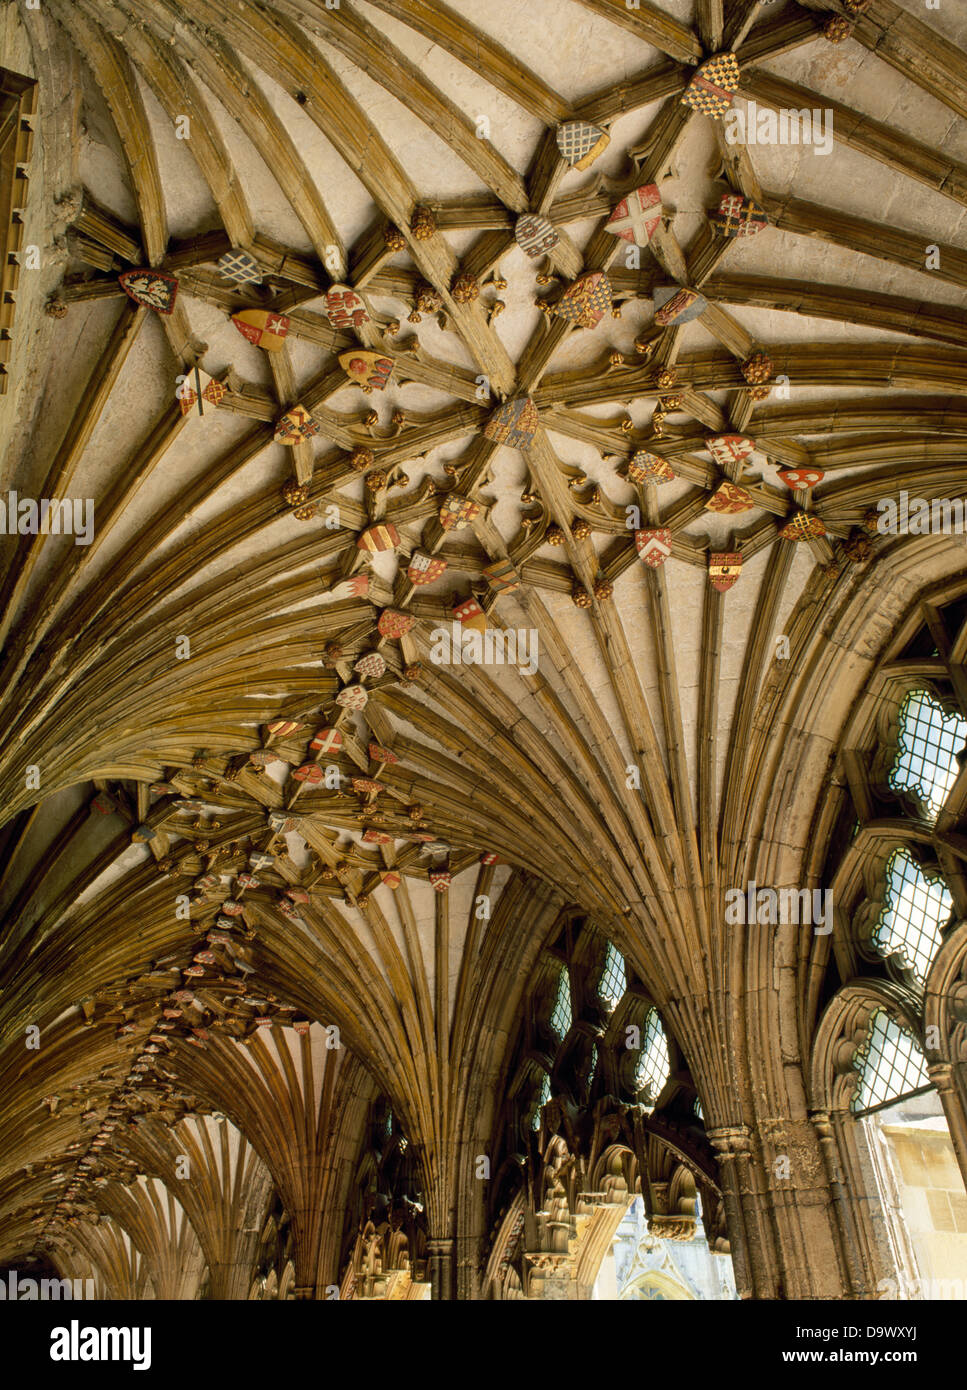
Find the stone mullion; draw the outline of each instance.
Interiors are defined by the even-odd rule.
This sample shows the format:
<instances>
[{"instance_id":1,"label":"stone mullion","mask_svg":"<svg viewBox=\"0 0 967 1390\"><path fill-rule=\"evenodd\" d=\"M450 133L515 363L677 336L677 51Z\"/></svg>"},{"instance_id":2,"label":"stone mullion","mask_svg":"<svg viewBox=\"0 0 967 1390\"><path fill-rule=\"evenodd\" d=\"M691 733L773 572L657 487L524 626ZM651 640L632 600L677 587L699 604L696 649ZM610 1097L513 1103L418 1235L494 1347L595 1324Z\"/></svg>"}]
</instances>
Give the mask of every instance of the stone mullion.
<instances>
[{"instance_id":1,"label":"stone mullion","mask_svg":"<svg viewBox=\"0 0 967 1390\"><path fill-rule=\"evenodd\" d=\"M928 1063L927 1070L941 1100L947 1122L951 1140L964 1183L967 1188L967 1085L965 1081L963 1064L943 1061Z\"/></svg>"}]
</instances>

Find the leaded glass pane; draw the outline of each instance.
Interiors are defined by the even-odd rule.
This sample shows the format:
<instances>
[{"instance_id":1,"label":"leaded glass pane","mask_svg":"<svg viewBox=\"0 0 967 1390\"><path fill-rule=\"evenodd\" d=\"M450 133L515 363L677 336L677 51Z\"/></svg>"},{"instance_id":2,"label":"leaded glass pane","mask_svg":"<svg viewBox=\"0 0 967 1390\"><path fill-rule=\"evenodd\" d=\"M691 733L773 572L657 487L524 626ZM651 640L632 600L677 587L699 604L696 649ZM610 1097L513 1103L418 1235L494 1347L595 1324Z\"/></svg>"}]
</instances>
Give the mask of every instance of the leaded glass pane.
<instances>
[{"instance_id":1,"label":"leaded glass pane","mask_svg":"<svg viewBox=\"0 0 967 1390\"><path fill-rule=\"evenodd\" d=\"M921 1089L930 1084L925 1059L915 1039L898 1025L884 1010L875 1010L867 1039L855 1055L854 1061L859 1063L860 1080L850 1108L857 1112L865 1111Z\"/></svg>"},{"instance_id":2,"label":"leaded glass pane","mask_svg":"<svg viewBox=\"0 0 967 1390\"><path fill-rule=\"evenodd\" d=\"M532 1129L536 1131L540 1128L542 1107L551 1099L551 1086L550 1075L545 1072L542 1079L541 1089L534 1114L531 1124Z\"/></svg>"},{"instance_id":3,"label":"leaded glass pane","mask_svg":"<svg viewBox=\"0 0 967 1390\"><path fill-rule=\"evenodd\" d=\"M559 1038L564 1038L571 1026L572 1020L572 1008L569 977L566 966L561 972L557 996L550 1020L551 1026Z\"/></svg>"},{"instance_id":4,"label":"leaded glass pane","mask_svg":"<svg viewBox=\"0 0 967 1390\"><path fill-rule=\"evenodd\" d=\"M956 755L967 739L967 721L956 714L947 714L940 703L923 689L909 692L900 708L897 756L890 774L890 785L896 790L912 790L918 794L932 818L936 818L954 783L959 771Z\"/></svg>"},{"instance_id":5,"label":"leaded glass pane","mask_svg":"<svg viewBox=\"0 0 967 1390\"><path fill-rule=\"evenodd\" d=\"M646 1017L642 1047L636 1077L636 1086L639 1091L645 1089L649 1100L653 1105L670 1073L670 1065L667 1042L657 1011L653 1007Z\"/></svg>"},{"instance_id":6,"label":"leaded glass pane","mask_svg":"<svg viewBox=\"0 0 967 1390\"><path fill-rule=\"evenodd\" d=\"M627 986L626 969L623 956L609 940L604 965L598 989L599 994L606 1004L609 1012L613 1011L625 992Z\"/></svg>"},{"instance_id":7,"label":"leaded glass pane","mask_svg":"<svg viewBox=\"0 0 967 1390\"><path fill-rule=\"evenodd\" d=\"M952 909L952 898L941 880L928 876L904 849L894 851L887 864L886 873L887 887L885 905L873 933L873 945L882 956L897 955L922 983L925 979L928 968L941 943L941 926L949 920Z\"/></svg>"}]
</instances>

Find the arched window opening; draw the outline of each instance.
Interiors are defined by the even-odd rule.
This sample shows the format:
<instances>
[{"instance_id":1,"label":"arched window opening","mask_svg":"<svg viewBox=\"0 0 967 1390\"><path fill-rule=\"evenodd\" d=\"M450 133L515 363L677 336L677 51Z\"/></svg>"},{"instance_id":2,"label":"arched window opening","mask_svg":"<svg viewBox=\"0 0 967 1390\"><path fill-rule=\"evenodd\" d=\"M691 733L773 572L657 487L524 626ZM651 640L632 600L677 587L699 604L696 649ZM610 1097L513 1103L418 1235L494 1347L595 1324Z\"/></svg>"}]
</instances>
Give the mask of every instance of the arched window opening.
<instances>
[{"instance_id":1,"label":"arched window opening","mask_svg":"<svg viewBox=\"0 0 967 1390\"><path fill-rule=\"evenodd\" d=\"M886 898L884 907L873 933L873 946L884 957L897 956L922 984L930 965L941 943L941 928L949 920L953 906L952 898L941 879L930 876L915 862L906 850L898 849L891 855L886 867Z\"/></svg>"},{"instance_id":2,"label":"arched window opening","mask_svg":"<svg viewBox=\"0 0 967 1390\"><path fill-rule=\"evenodd\" d=\"M931 1085L924 1056L915 1038L882 1009L877 1009L871 1016L868 1036L854 1057L860 1078L851 1106L855 1115L866 1114L906 1097L928 1090Z\"/></svg>"},{"instance_id":3,"label":"arched window opening","mask_svg":"<svg viewBox=\"0 0 967 1390\"><path fill-rule=\"evenodd\" d=\"M609 1012L612 1013L627 989L627 971L623 956L612 943L608 941L604 965L598 991Z\"/></svg>"},{"instance_id":4,"label":"arched window opening","mask_svg":"<svg viewBox=\"0 0 967 1390\"><path fill-rule=\"evenodd\" d=\"M542 1108L551 1100L551 1082L549 1073L544 1072L541 1087L531 1124L531 1128L535 1131L540 1129Z\"/></svg>"},{"instance_id":5,"label":"arched window opening","mask_svg":"<svg viewBox=\"0 0 967 1390\"><path fill-rule=\"evenodd\" d=\"M653 1107L670 1073L670 1063L667 1040L657 1010L651 1008L646 1017L642 1045L636 1076L637 1089L646 1091L647 1103Z\"/></svg>"},{"instance_id":6,"label":"arched window opening","mask_svg":"<svg viewBox=\"0 0 967 1390\"><path fill-rule=\"evenodd\" d=\"M566 965L561 971L556 999L550 1018L550 1024L558 1038L564 1038L570 1029L572 1022L572 1005L570 985L568 970Z\"/></svg>"},{"instance_id":7,"label":"arched window opening","mask_svg":"<svg viewBox=\"0 0 967 1390\"><path fill-rule=\"evenodd\" d=\"M957 755L967 741L967 721L955 713L947 713L939 702L924 689L909 691L899 710L899 731L896 758L890 772L890 786L896 791L913 791L922 802L930 818L935 820L954 784L960 770Z\"/></svg>"}]
</instances>

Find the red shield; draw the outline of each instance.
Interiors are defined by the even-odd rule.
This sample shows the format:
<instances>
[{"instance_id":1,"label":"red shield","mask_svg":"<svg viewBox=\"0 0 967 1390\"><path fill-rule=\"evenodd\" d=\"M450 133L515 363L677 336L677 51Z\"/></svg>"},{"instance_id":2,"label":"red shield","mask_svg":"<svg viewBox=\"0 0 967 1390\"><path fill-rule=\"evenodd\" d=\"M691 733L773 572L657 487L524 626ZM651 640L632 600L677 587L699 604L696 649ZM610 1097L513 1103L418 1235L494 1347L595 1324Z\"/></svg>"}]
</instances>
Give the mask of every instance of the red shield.
<instances>
[{"instance_id":1,"label":"red shield","mask_svg":"<svg viewBox=\"0 0 967 1390\"><path fill-rule=\"evenodd\" d=\"M371 794L378 795L381 791L385 790L385 784L370 778L357 777L352 779L351 784L354 791L358 794Z\"/></svg>"},{"instance_id":2,"label":"red shield","mask_svg":"<svg viewBox=\"0 0 967 1390\"><path fill-rule=\"evenodd\" d=\"M755 449L755 441L739 434L725 434L707 438L705 442L715 461L721 466L734 462L740 462L752 454Z\"/></svg>"},{"instance_id":3,"label":"red shield","mask_svg":"<svg viewBox=\"0 0 967 1390\"><path fill-rule=\"evenodd\" d=\"M635 543L640 559L652 568L659 568L672 552L672 536L669 528L636 530L635 535Z\"/></svg>"},{"instance_id":4,"label":"red shield","mask_svg":"<svg viewBox=\"0 0 967 1390\"><path fill-rule=\"evenodd\" d=\"M808 468L783 468L778 470L778 476L790 489L807 489L816 485L824 476L824 472L818 469Z\"/></svg>"},{"instance_id":5,"label":"red shield","mask_svg":"<svg viewBox=\"0 0 967 1390\"><path fill-rule=\"evenodd\" d=\"M439 557L429 555L421 551L415 551L412 556L407 571L407 577L414 586L421 586L430 584L444 573L447 567L447 561Z\"/></svg>"},{"instance_id":6,"label":"red shield","mask_svg":"<svg viewBox=\"0 0 967 1390\"><path fill-rule=\"evenodd\" d=\"M358 330L370 317L361 297L347 285L333 284L326 295L326 311L333 328Z\"/></svg>"},{"instance_id":7,"label":"red shield","mask_svg":"<svg viewBox=\"0 0 967 1390\"><path fill-rule=\"evenodd\" d=\"M488 625L486 615L477 600L472 597L456 602L452 611L455 619L468 628L478 631L485 631Z\"/></svg>"},{"instance_id":8,"label":"red shield","mask_svg":"<svg viewBox=\"0 0 967 1390\"><path fill-rule=\"evenodd\" d=\"M392 750L377 743L371 741L368 745L368 751L369 757L372 761L389 765L396 764L399 760Z\"/></svg>"},{"instance_id":9,"label":"red shield","mask_svg":"<svg viewBox=\"0 0 967 1390\"><path fill-rule=\"evenodd\" d=\"M388 844L392 843L392 836L373 828L367 828L362 835L362 840L367 843L384 844Z\"/></svg>"},{"instance_id":10,"label":"red shield","mask_svg":"<svg viewBox=\"0 0 967 1390\"><path fill-rule=\"evenodd\" d=\"M658 227L662 211L661 197L657 185L650 184L638 188L618 203L605 226L606 230L630 243L644 246L648 244Z\"/></svg>"},{"instance_id":11,"label":"red shield","mask_svg":"<svg viewBox=\"0 0 967 1390\"><path fill-rule=\"evenodd\" d=\"M412 615L395 609L386 609L380 615L377 626L379 634L383 637L393 640L397 640L409 632L413 627L416 620Z\"/></svg>"},{"instance_id":12,"label":"red shield","mask_svg":"<svg viewBox=\"0 0 967 1390\"><path fill-rule=\"evenodd\" d=\"M399 534L395 526L388 523L367 528L357 539L357 548L373 552L377 552L394 549L400 544Z\"/></svg>"},{"instance_id":13,"label":"red shield","mask_svg":"<svg viewBox=\"0 0 967 1390\"><path fill-rule=\"evenodd\" d=\"M292 776L295 780L313 785L320 783L324 780L325 772L323 767L317 763L307 763L293 770Z\"/></svg>"},{"instance_id":14,"label":"red shield","mask_svg":"<svg viewBox=\"0 0 967 1390\"><path fill-rule=\"evenodd\" d=\"M755 502L747 490L727 480L723 480L705 503L705 509L720 514L732 514L741 513L755 507Z\"/></svg>"},{"instance_id":15,"label":"red shield","mask_svg":"<svg viewBox=\"0 0 967 1390\"><path fill-rule=\"evenodd\" d=\"M708 558L708 571L710 581L713 587L722 592L727 591L738 581L742 564L742 552L710 552Z\"/></svg>"},{"instance_id":16,"label":"red shield","mask_svg":"<svg viewBox=\"0 0 967 1390\"><path fill-rule=\"evenodd\" d=\"M316 732L310 744L310 749L315 752L330 753L338 753L342 745L343 739L342 734L337 728L323 727Z\"/></svg>"}]
</instances>

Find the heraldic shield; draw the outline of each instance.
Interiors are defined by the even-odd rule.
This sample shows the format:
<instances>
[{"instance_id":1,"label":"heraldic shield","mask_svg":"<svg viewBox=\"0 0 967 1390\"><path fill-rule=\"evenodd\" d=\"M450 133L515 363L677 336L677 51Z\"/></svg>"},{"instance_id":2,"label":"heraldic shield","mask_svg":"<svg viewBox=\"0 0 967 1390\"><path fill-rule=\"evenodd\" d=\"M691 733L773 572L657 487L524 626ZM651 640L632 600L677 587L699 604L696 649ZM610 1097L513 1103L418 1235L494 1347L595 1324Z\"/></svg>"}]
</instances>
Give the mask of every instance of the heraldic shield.
<instances>
[{"instance_id":1,"label":"heraldic shield","mask_svg":"<svg viewBox=\"0 0 967 1390\"><path fill-rule=\"evenodd\" d=\"M732 104L734 94L738 88L740 75L738 62L734 53L725 52L716 55L701 65L695 72L680 100L685 104L715 119L722 119Z\"/></svg>"},{"instance_id":2,"label":"heraldic shield","mask_svg":"<svg viewBox=\"0 0 967 1390\"><path fill-rule=\"evenodd\" d=\"M537 258L558 244L559 234L551 222L546 218L536 214L528 213L519 217L515 225L515 237L522 250L531 258Z\"/></svg>"},{"instance_id":3,"label":"heraldic shield","mask_svg":"<svg viewBox=\"0 0 967 1390\"><path fill-rule=\"evenodd\" d=\"M439 519L442 528L447 531L464 529L479 513L480 509L479 505L468 498L459 494L451 493L442 504L439 511Z\"/></svg>"},{"instance_id":4,"label":"heraldic shield","mask_svg":"<svg viewBox=\"0 0 967 1390\"><path fill-rule=\"evenodd\" d=\"M735 514L744 512L753 508L755 504L754 500L748 491L740 486L724 479L704 504L706 510L721 514Z\"/></svg>"},{"instance_id":5,"label":"heraldic shield","mask_svg":"<svg viewBox=\"0 0 967 1390\"><path fill-rule=\"evenodd\" d=\"M630 243L644 247L648 244L658 228L662 213L661 197L657 185L649 184L637 188L618 203L605 226L606 230Z\"/></svg>"},{"instance_id":6,"label":"heraldic shield","mask_svg":"<svg viewBox=\"0 0 967 1390\"><path fill-rule=\"evenodd\" d=\"M319 425L302 405L297 405L281 416L276 426L273 438L277 442L287 446L293 446L318 434Z\"/></svg>"},{"instance_id":7,"label":"heraldic shield","mask_svg":"<svg viewBox=\"0 0 967 1390\"><path fill-rule=\"evenodd\" d=\"M233 248L219 259L217 267L221 277L233 283L257 285L262 283L262 274L258 263L250 253L240 248Z\"/></svg>"},{"instance_id":8,"label":"heraldic shield","mask_svg":"<svg viewBox=\"0 0 967 1390\"><path fill-rule=\"evenodd\" d=\"M556 137L560 152L569 165L578 170L585 170L610 143L610 138L602 129L590 123L579 121L570 121L559 125Z\"/></svg>"},{"instance_id":9,"label":"heraldic shield","mask_svg":"<svg viewBox=\"0 0 967 1390\"><path fill-rule=\"evenodd\" d=\"M356 350L340 354L338 361L350 380L368 392L374 390L383 390L391 376L394 366L392 359L375 352Z\"/></svg>"},{"instance_id":10,"label":"heraldic shield","mask_svg":"<svg viewBox=\"0 0 967 1390\"><path fill-rule=\"evenodd\" d=\"M681 325L698 317L707 309L707 300L698 292L687 287L665 286L656 288L654 292L655 322L661 327Z\"/></svg>"},{"instance_id":11,"label":"heraldic shield","mask_svg":"<svg viewBox=\"0 0 967 1390\"><path fill-rule=\"evenodd\" d=\"M594 328L611 309L613 296L610 280L602 272L592 272L581 276L568 287L563 295L549 310L551 314L588 329Z\"/></svg>"},{"instance_id":12,"label":"heraldic shield","mask_svg":"<svg viewBox=\"0 0 967 1390\"><path fill-rule=\"evenodd\" d=\"M329 288L325 298L327 315L333 327L341 329L358 329L369 320L370 316L361 297L347 285L335 284Z\"/></svg>"},{"instance_id":13,"label":"heraldic shield","mask_svg":"<svg viewBox=\"0 0 967 1390\"><path fill-rule=\"evenodd\" d=\"M778 478L791 489L808 489L819 483L825 475L824 471L809 467L802 468L782 468L778 470Z\"/></svg>"},{"instance_id":14,"label":"heraldic shield","mask_svg":"<svg viewBox=\"0 0 967 1390\"><path fill-rule=\"evenodd\" d=\"M669 528L639 529L635 533L635 543L640 559L651 568L659 568L672 552L672 536Z\"/></svg>"},{"instance_id":15,"label":"heraldic shield","mask_svg":"<svg viewBox=\"0 0 967 1390\"><path fill-rule=\"evenodd\" d=\"M705 442L715 461L721 466L742 461L751 455L756 448L754 440L739 434L724 434L707 438Z\"/></svg>"},{"instance_id":16,"label":"heraldic shield","mask_svg":"<svg viewBox=\"0 0 967 1390\"><path fill-rule=\"evenodd\" d=\"M713 587L721 592L725 592L733 586L739 578L742 564L742 552L709 552L708 567L709 579Z\"/></svg>"},{"instance_id":17,"label":"heraldic shield","mask_svg":"<svg viewBox=\"0 0 967 1390\"><path fill-rule=\"evenodd\" d=\"M411 557L407 572L408 579L415 586L423 586L432 583L444 573L447 567L447 561L439 557L430 555L421 551L415 551Z\"/></svg>"},{"instance_id":18,"label":"heraldic shield","mask_svg":"<svg viewBox=\"0 0 967 1390\"><path fill-rule=\"evenodd\" d=\"M381 613L377 624L378 632L382 637L393 640L397 640L408 633L413 627L416 621L413 615L397 609L386 609Z\"/></svg>"},{"instance_id":19,"label":"heraldic shield","mask_svg":"<svg viewBox=\"0 0 967 1390\"><path fill-rule=\"evenodd\" d=\"M779 534L782 538L795 541L806 541L821 538L827 534L825 524L817 514L800 511L780 530Z\"/></svg>"},{"instance_id":20,"label":"heraldic shield","mask_svg":"<svg viewBox=\"0 0 967 1390\"><path fill-rule=\"evenodd\" d=\"M280 351L289 330L290 320L286 315L264 310L244 310L232 316L232 321L240 333L250 342L267 351Z\"/></svg>"},{"instance_id":21,"label":"heraldic shield","mask_svg":"<svg viewBox=\"0 0 967 1390\"><path fill-rule=\"evenodd\" d=\"M532 399L525 396L506 401L491 416L484 427L483 432L486 437L494 442L503 444L509 447L520 448L531 442L537 429L539 421L537 409Z\"/></svg>"},{"instance_id":22,"label":"heraldic shield","mask_svg":"<svg viewBox=\"0 0 967 1390\"><path fill-rule=\"evenodd\" d=\"M670 465L664 458L645 450L639 450L632 457L628 465L628 476L634 481L640 483L651 481L660 484L673 480L676 476Z\"/></svg>"},{"instance_id":23,"label":"heraldic shield","mask_svg":"<svg viewBox=\"0 0 967 1390\"><path fill-rule=\"evenodd\" d=\"M178 281L173 276L147 268L127 270L117 277L122 288L129 297L139 304L152 309L161 315L168 316L173 312L178 290Z\"/></svg>"},{"instance_id":24,"label":"heraldic shield","mask_svg":"<svg viewBox=\"0 0 967 1390\"><path fill-rule=\"evenodd\" d=\"M769 219L764 210L751 200L736 194L727 194L722 197L717 209L709 213L709 219L715 230L728 239L753 236L768 225Z\"/></svg>"},{"instance_id":25,"label":"heraldic shield","mask_svg":"<svg viewBox=\"0 0 967 1390\"><path fill-rule=\"evenodd\" d=\"M199 414L204 415L204 408L206 404L215 408L228 392L226 387L221 382L196 367L187 373L183 382L178 390L181 414L187 417L196 407Z\"/></svg>"},{"instance_id":26,"label":"heraldic shield","mask_svg":"<svg viewBox=\"0 0 967 1390\"><path fill-rule=\"evenodd\" d=\"M512 592L520 588L521 578L519 573L511 560L507 558L496 561L483 569L482 575L497 592Z\"/></svg>"}]
</instances>

